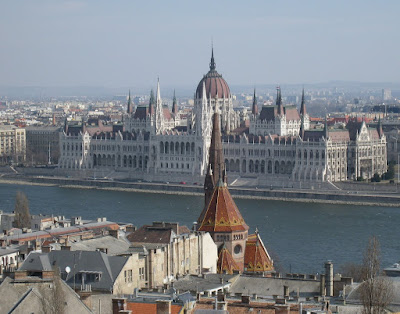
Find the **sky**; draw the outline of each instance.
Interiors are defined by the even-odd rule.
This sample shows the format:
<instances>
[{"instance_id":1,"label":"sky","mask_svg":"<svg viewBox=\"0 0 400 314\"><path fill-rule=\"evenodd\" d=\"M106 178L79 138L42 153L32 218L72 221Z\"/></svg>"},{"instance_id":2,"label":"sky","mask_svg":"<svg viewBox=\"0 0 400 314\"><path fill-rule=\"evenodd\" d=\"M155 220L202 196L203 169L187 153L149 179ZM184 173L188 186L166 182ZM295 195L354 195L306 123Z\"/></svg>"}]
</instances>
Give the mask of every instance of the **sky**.
<instances>
[{"instance_id":1,"label":"sky","mask_svg":"<svg viewBox=\"0 0 400 314\"><path fill-rule=\"evenodd\" d=\"M208 71L212 41L218 70L230 85L291 84L308 84L332 81L391 82L400 82L400 32L400 1L394 0L377 1L361 0L310 1L306 0L280 1L223 1L189 1L77 0L22 0L17 1L2 1L0 25L0 86L70 86L139 87L155 86L159 76L161 85L172 86L193 86L193 91L202 77Z\"/></svg>"}]
</instances>

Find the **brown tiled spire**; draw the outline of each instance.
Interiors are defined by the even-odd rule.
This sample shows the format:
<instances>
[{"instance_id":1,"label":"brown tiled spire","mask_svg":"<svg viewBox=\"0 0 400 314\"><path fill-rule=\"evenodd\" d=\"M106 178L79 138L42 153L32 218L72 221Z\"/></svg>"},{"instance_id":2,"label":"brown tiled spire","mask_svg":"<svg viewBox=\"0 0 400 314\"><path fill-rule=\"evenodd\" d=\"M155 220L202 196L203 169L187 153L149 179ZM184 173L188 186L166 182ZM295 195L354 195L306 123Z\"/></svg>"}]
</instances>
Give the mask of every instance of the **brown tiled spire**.
<instances>
[{"instance_id":1,"label":"brown tiled spire","mask_svg":"<svg viewBox=\"0 0 400 314\"><path fill-rule=\"evenodd\" d=\"M244 262L245 272L258 272L273 271L274 269L273 265L273 261L270 256L259 235L258 230L256 230L255 234L249 235L246 244Z\"/></svg>"},{"instance_id":2,"label":"brown tiled spire","mask_svg":"<svg viewBox=\"0 0 400 314\"><path fill-rule=\"evenodd\" d=\"M237 271L241 270L234 260L231 254L224 244L220 251L218 256L217 267L217 273L221 274L225 273L228 274L232 274L236 271Z\"/></svg>"},{"instance_id":3,"label":"brown tiled spire","mask_svg":"<svg viewBox=\"0 0 400 314\"><path fill-rule=\"evenodd\" d=\"M224 180L225 168L221 137L220 126L219 114L214 112L213 117L213 126L211 138L211 142L209 150L209 156L208 171L206 175L204 186L205 198L205 209L206 209L211 198L214 188L220 177Z\"/></svg>"},{"instance_id":4,"label":"brown tiled spire","mask_svg":"<svg viewBox=\"0 0 400 314\"><path fill-rule=\"evenodd\" d=\"M229 191L225 183L220 178L214 190L206 210L199 218L198 222L199 226L198 230L212 233L219 232L243 232L248 230L249 228L245 222Z\"/></svg>"}]
</instances>

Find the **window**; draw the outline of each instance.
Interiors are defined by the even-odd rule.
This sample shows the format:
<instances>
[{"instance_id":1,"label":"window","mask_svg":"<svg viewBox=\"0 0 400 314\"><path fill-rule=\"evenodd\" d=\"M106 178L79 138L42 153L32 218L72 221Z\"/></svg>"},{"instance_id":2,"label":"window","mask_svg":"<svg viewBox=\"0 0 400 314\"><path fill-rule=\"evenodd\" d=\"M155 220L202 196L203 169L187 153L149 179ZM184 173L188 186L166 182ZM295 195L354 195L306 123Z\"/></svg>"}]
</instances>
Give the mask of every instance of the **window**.
<instances>
[{"instance_id":1,"label":"window","mask_svg":"<svg viewBox=\"0 0 400 314\"><path fill-rule=\"evenodd\" d=\"M133 281L132 274L132 270L125 270L124 273L124 277L126 284L127 282L131 282Z\"/></svg>"},{"instance_id":2,"label":"window","mask_svg":"<svg viewBox=\"0 0 400 314\"><path fill-rule=\"evenodd\" d=\"M235 246L234 249L234 253L236 254L240 254L242 250L241 244L240 246L239 244Z\"/></svg>"},{"instance_id":3,"label":"window","mask_svg":"<svg viewBox=\"0 0 400 314\"><path fill-rule=\"evenodd\" d=\"M139 270L139 280L144 280L145 278L145 276L144 267L140 267Z\"/></svg>"}]
</instances>

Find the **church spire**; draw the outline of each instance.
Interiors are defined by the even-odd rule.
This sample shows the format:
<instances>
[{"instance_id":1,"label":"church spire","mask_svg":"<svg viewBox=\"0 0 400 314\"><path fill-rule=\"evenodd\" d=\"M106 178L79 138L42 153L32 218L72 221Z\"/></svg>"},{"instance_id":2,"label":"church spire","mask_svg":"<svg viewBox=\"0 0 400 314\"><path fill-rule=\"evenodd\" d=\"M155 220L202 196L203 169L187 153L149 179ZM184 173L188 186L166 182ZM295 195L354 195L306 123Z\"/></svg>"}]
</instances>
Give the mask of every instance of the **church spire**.
<instances>
[{"instance_id":1,"label":"church spire","mask_svg":"<svg viewBox=\"0 0 400 314\"><path fill-rule=\"evenodd\" d=\"M304 89L303 87L302 93L302 97L301 104L300 113L303 117L304 116L308 113L306 111L305 98Z\"/></svg>"},{"instance_id":2,"label":"church spire","mask_svg":"<svg viewBox=\"0 0 400 314\"><path fill-rule=\"evenodd\" d=\"M252 113L253 115L257 115L258 113L258 108L256 94L256 89L254 88L253 102L252 107Z\"/></svg>"},{"instance_id":3,"label":"church spire","mask_svg":"<svg viewBox=\"0 0 400 314\"><path fill-rule=\"evenodd\" d=\"M128 114L132 114L133 112L133 108L131 98L131 93L129 89L128 103L127 106L127 112Z\"/></svg>"},{"instance_id":4,"label":"church spire","mask_svg":"<svg viewBox=\"0 0 400 314\"><path fill-rule=\"evenodd\" d=\"M210 66L210 71L215 71L216 69L216 64L214 59L213 48L212 46L212 52Z\"/></svg>"},{"instance_id":5,"label":"church spire","mask_svg":"<svg viewBox=\"0 0 400 314\"><path fill-rule=\"evenodd\" d=\"M172 111L175 116L178 112L177 102L175 93L175 89L174 88L173 100Z\"/></svg>"}]
</instances>

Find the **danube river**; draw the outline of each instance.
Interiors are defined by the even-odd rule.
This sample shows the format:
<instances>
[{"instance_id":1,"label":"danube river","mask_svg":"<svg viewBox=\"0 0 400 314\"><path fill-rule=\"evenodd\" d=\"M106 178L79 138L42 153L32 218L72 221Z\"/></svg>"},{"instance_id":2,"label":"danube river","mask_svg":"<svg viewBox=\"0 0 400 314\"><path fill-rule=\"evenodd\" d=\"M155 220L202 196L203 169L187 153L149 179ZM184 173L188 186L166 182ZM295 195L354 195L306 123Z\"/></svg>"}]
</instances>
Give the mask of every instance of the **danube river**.
<instances>
[{"instance_id":1,"label":"danube river","mask_svg":"<svg viewBox=\"0 0 400 314\"><path fill-rule=\"evenodd\" d=\"M235 200L245 220L250 227L249 233L258 227L263 240L270 252L284 268L286 272L309 273L322 272L325 260L332 260L337 272L339 266L348 262L361 262L364 249L370 236L376 235L381 243L382 259L382 266L385 267L400 260L400 243L399 238L400 208L390 207L341 205L239 199ZM137 226L149 224L153 221L170 221L185 224L190 227L200 214L203 204L203 198L198 196L188 196L100 190L41 186L0 184L0 211L12 211L14 207L15 195L19 189L28 196L31 214L51 214L69 217L79 215L86 219L93 219L99 217L106 217L111 221L132 223Z\"/></svg>"}]
</instances>

